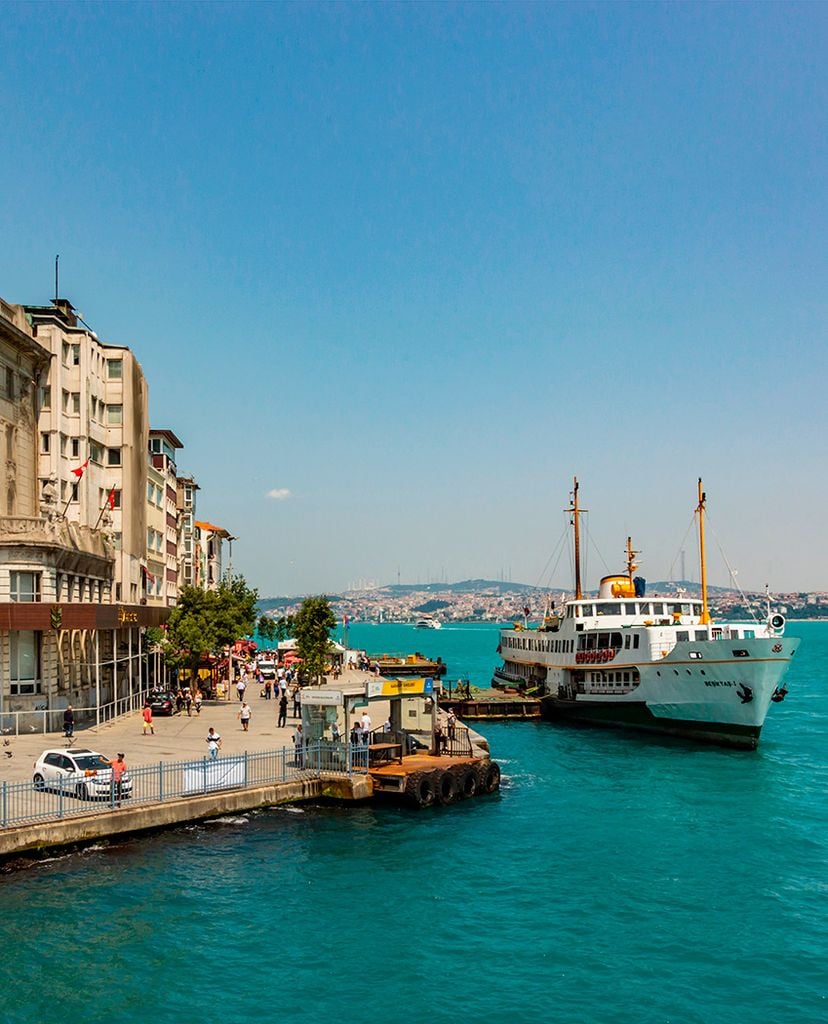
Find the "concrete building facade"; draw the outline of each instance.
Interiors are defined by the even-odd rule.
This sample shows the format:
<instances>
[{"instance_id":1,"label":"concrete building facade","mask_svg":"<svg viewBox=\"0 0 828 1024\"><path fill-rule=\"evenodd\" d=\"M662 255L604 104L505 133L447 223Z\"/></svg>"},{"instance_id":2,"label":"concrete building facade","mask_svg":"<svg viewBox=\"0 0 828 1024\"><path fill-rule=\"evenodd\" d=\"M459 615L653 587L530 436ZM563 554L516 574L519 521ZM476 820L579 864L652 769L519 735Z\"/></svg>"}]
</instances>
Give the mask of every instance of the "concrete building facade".
<instances>
[{"instance_id":1,"label":"concrete building facade","mask_svg":"<svg viewBox=\"0 0 828 1024\"><path fill-rule=\"evenodd\" d=\"M60 717L68 702L97 716L123 711L141 690L143 630L167 617L162 609L150 610L140 604L140 566L145 557L147 454L147 387L140 367L129 349L100 343L65 299L46 307L0 306L0 385L7 388L0 400L0 417L6 456L0 494L4 495L6 516L0 517L0 718L3 728L18 727L27 715Z\"/></svg>"}]
</instances>

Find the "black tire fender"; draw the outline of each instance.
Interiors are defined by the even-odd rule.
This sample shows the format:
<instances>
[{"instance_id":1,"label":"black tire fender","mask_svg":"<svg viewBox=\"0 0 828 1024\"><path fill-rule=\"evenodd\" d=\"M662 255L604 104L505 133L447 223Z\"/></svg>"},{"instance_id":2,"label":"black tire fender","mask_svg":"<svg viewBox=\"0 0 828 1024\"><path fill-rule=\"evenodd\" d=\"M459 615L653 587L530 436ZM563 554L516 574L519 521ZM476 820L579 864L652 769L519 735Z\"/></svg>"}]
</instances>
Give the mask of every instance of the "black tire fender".
<instances>
[{"instance_id":1,"label":"black tire fender","mask_svg":"<svg viewBox=\"0 0 828 1024\"><path fill-rule=\"evenodd\" d=\"M457 799L458 793L458 783L457 778L451 770L435 773L437 775L436 786L436 791L437 799L441 805L446 805L451 804Z\"/></svg>"},{"instance_id":2,"label":"black tire fender","mask_svg":"<svg viewBox=\"0 0 828 1024\"><path fill-rule=\"evenodd\" d=\"M492 793L498 790L500 786L501 777L501 773L498 763L491 761L487 767L484 778L484 790L488 793Z\"/></svg>"},{"instance_id":3,"label":"black tire fender","mask_svg":"<svg viewBox=\"0 0 828 1024\"><path fill-rule=\"evenodd\" d=\"M418 807L426 807L432 805L435 799L435 790L434 781L430 773L417 773L408 778L405 794L408 800Z\"/></svg>"},{"instance_id":4,"label":"black tire fender","mask_svg":"<svg viewBox=\"0 0 828 1024\"><path fill-rule=\"evenodd\" d=\"M463 771L459 777L458 784L461 797L465 799L473 798L477 794L478 786L478 778L477 773L473 767Z\"/></svg>"}]
</instances>

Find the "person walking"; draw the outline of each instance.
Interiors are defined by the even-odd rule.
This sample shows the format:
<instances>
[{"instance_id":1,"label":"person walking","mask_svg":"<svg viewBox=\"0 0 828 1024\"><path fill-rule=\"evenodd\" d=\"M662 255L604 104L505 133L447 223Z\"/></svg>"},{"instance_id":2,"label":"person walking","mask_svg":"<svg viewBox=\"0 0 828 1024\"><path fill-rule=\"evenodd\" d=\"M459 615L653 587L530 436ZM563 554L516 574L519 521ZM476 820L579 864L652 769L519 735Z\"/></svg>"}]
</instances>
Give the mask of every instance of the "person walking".
<instances>
[{"instance_id":1,"label":"person walking","mask_svg":"<svg viewBox=\"0 0 828 1024\"><path fill-rule=\"evenodd\" d=\"M237 683L236 686L239 702L243 702L246 689L246 682L244 676L242 676Z\"/></svg>"},{"instance_id":2,"label":"person walking","mask_svg":"<svg viewBox=\"0 0 828 1024\"><path fill-rule=\"evenodd\" d=\"M242 725L243 731L248 732L249 724L252 715L251 708L247 703L243 701L241 705L240 710L237 717L238 717Z\"/></svg>"},{"instance_id":3,"label":"person walking","mask_svg":"<svg viewBox=\"0 0 828 1024\"><path fill-rule=\"evenodd\" d=\"M287 695L283 693L279 699L278 712L277 727L285 727L286 724L288 701Z\"/></svg>"},{"instance_id":4,"label":"person walking","mask_svg":"<svg viewBox=\"0 0 828 1024\"><path fill-rule=\"evenodd\" d=\"M74 713L72 705L68 704L64 712L63 720L64 736L71 741L74 736Z\"/></svg>"},{"instance_id":5,"label":"person walking","mask_svg":"<svg viewBox=\"0 0 828 1024\"><path fill-rule=\"evenodd\" d=\"M455 738L457 718L454 709L450 709L448 713L446 721L449 741L453 742Z\"/></svg>"},{"instance_id":6,"label":"person walking","mask_svg":"<svg viewBox=\"0 0 828 1024\"><path fill-rule=\"evenodd\" d=\"M217 760L219 751L221 747L222 743L220 734L217 733L213 727L209 727L208 734L206 740L208 744L208 751L210 760Z\"/></svg>"},{"instance_id":7,"label":"person walking","mask_svg":"<svg viewBox=\"0 0 828 1024\"><path fill-rule=\"evenodd\" d=\"M152 708L149 702L145 702L142 713L143 723L143 731L142 735L146 736L148 728L152 735L154 735L153 713Z\"/></svg>"},{"instance_id":8,"label":"person walking","mask_svg":"<svg viewBox=\"0 0 828 1024\"><path fill-rule=\"evenodd\" d=\"M293 708L293 717L297 718L301 716L301 689L297 681L294 685L292 690ZM283 696L287 696L284 690L282 692Z\"/></svg>"},{"instance_id":9,"label":"person walking","mask_svg":"<svg viewBox=\"0 0 828 1024\"><path fill-rule=\"evenodd\" d=\"M361 725L363 733L363 741L368 742L370 736L372 725L372 721L370 716L366 710L363 714L361 720Z\"/></svg>"}]
</instances>

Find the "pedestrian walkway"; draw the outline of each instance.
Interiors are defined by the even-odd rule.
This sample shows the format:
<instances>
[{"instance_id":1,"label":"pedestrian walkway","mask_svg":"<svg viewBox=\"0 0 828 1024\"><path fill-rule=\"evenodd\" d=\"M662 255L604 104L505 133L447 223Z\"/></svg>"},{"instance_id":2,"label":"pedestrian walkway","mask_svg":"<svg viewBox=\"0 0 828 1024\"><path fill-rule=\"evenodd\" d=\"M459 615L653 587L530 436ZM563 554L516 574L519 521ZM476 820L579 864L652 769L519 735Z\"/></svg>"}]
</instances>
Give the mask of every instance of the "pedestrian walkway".
<instances>
[{"instance_id":1,"label":"pedestrian walkway","mask_svg":"<svg viewBox=\"0 0 828 1024\"><path fill-rule=\"evenodd\" d=\"M140 710L99 727L77 728L72 746L95 750L113 758L117 752L123 752L128 765L153 764L163 760L182 760L205 757L208 753L206 738L209 727L213 727L222 737L221 757L246 751L267 750L290 746L299 719L293 716L293 702L289 699L287 724L277 728L278 700L265 700L251 693L253 686L248 686L248 700L252 710L249 731L245 733L238 718L239 700L204 703L200 715L183 713L168 717L155 715L153 719L155 734L142 735L143 723ZM31 780L34 762L43 751L52 748L62 749L70 745L61 732L4 737L0 749L0 782ZM387 708L385 702L371 703L371 715L379 722ZM346 674L349 680L372 678L368 673L351 671Z\"/></svg>"}]
</instances>

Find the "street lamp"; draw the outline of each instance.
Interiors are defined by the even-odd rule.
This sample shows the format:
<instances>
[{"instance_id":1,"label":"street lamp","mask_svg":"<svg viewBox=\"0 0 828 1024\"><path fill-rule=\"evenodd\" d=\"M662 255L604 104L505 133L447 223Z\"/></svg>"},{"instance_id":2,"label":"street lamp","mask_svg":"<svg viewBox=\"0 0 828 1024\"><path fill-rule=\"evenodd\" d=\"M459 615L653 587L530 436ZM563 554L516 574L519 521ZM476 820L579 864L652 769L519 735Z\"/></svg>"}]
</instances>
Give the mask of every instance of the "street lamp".
<instances>
[{"instance_id":1,"label":"street lamp","mask_svg":"<svg viewBox=\"0 0 828 1024\"><path fill-rule=\"evenodd\" d=\"M229 547L228 556L228 561L226 574L228 578L228 582L232 582L232 547L233 541L238 540L239 537L228 534L226 538Z\"/></svg>"}]
</instances>

